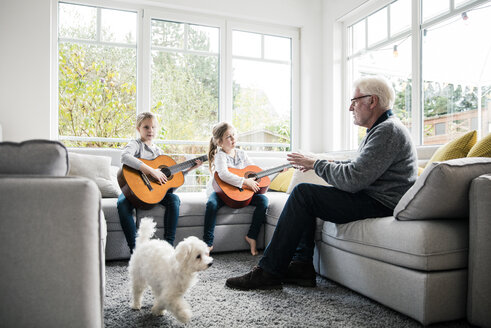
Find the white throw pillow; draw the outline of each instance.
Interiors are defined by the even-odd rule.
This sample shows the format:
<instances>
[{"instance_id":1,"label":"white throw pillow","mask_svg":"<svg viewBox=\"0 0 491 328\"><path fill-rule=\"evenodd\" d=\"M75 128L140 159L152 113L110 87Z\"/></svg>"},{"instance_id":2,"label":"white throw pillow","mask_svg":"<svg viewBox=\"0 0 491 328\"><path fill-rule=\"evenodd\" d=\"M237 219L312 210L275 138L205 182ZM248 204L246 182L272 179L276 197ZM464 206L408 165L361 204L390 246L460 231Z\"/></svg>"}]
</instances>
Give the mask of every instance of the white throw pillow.
<instances>
[{"instance_id":1,"label":"white throw pillow","mask_svg":"<svg viewBox=\"0 0 491 328\"><path fill-rule=\"evenodd\" d=\"M102 156L82 154L71 152L69 152L69 161L70 165L69 176L80 176L88 178L94 181L98 186L103 198L113 198L119 196L120 192L118 185L114 183L111 177L111 158L107 156Z\"/></svg>"},{"instance_id":2,"label":"white throw pillow","mask_svg":"<svg viewBox=\"0 0 491 328\"><path fill-rule=\"evenodd\" d=\"M491 158L470 158L464 158L454 159L442 162L432 162L423 172L412 187L405 193L394 209L394 215L397 219L402 220L443 219L452 219L467 218L469 214L469 190L472 180L477 177L487 173L491 173Z\"/></svg>"},{"instance_id":3,"label":"white throw pillow","mask_svg":"<svg viewBox=\"0 0 491 328\"><path fill-rule=\"evenodd\" d=\"M290 194L294 188L296 186L301 183L310 183L326 186L330 185L326 181L317 175L313 169L306 172L303 172L297 169L295 169L289 186L286 193ZM330 159L332 158L324 154L309 154L314 156L319 159Z\"/></svg>"}]
</instances>

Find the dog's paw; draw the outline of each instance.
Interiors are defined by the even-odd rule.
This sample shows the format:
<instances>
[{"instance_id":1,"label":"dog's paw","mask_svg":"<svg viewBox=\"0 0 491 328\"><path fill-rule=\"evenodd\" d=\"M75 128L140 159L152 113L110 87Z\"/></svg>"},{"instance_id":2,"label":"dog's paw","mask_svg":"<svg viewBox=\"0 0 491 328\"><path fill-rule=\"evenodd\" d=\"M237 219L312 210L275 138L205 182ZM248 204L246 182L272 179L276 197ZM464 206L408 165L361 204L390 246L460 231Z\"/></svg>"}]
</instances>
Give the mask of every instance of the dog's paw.
<instances>
[{"instance_id":1,"label":"dog's paw","mask_svg":"<svg viewBox=\"0 0 491 328\"><path fill-rule=\"evenodd\" d=\"M189 309L181 309L176 313L176 317L180 322L184 323L188 323L190 320L192 316L192 311Z\"/></svg>"},{"instance_id":2,"label":"dog's paw","mask_svg":"<svg viewBox=\"0 0 491 328\"><path fill-rule=\"evenodd\" d=\"M160 309L162 308L157 307L154 305L151 310L152 314L156 316L163 316L165 312L165 309Z\"/></svg>"},{"instance_id":3,"label":"dog's paw","mask_svg":"<svg viewBox=\"0 0 491 328\"><path fill-rule=\"evenodd\" d=\"M131 306L132 309L136 310L140 310L141 308L141 303L139 302L133 302L133 304Z\"/></svg>"}]
</instances>

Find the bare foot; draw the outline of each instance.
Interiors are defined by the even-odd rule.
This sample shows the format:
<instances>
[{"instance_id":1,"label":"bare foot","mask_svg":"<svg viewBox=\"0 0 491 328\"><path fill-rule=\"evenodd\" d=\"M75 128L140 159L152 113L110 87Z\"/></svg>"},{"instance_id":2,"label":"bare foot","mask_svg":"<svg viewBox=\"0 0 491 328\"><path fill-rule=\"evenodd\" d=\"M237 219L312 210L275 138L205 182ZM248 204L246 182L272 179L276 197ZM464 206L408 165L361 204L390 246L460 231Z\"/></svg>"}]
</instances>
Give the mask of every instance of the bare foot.
<instances>
[{"instance_id":1,"label":"bare foot","mask_svg":"<svg viewBox=\"0 0 491 328\"><path fill-rule=\"evenodd\" d=\"M213 249L213 246L208 246L209 251L210 253Z\"/></svg>"},{"instance_id":2,"label":"bare foot","mask_svg":"<svg viewBox=\"0 0 491 328\"><path fill-rule=\"evenodd\" d=\"M245 240L249 243L250 246L251 254L254 256L258 255L258 252L256 248L256 240L252 239L247 236L245 236Z\"/></svg>"}]
</instances>

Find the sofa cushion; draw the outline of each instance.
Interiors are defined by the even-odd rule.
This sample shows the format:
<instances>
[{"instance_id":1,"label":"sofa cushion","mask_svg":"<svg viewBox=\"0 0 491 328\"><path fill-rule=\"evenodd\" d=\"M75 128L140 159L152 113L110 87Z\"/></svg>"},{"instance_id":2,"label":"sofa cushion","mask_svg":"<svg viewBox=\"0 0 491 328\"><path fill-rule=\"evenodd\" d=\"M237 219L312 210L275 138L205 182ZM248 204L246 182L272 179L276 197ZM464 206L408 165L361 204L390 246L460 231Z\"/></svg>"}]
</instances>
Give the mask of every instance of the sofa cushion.
<instances>
[{"instance_id":1,"label":"sofa cushion","mask_svg":"<svg viewBox=\"0 0 491 328\"><path fill-rule=\"evenodd\" d=\"M455 159L443 162L435 162L425 169L422 175L417 179L415 183L403 196L394 209L394 215L397 219L402 220L443 219L450 219L467 218L469 214L469 205L468 194L471 182L475 178L483 174L491 173L491 158L480 158L465 158Z\"/></svg>"},{"instance_id":2,"label":"sofa cushion","mask_svg":"<svg viewBox=\"0 0 491 328\"><path fill-rule=\"evenodd\" d=\"M288 189L294 173L294 169L290 167L287 171L279 173L271 182L270 187L269 185L269 190L284 192L286 192Z\"/></svg>"},{"instance_id":3,"label":"sofa cushion","mask_svg":"<svg viewBox=\"0 0 491 328\"><path fill-rule=\"evenodd\" d=\"M178 226L182 227L203 226L204 222L204 216L206 208L207 197L205 192L180 192L176 194L179 196L181 203L179 211L179 217ZM216 225L243 224L250 224L252 221L252 214L254 210L254 206L248 206L237 209L231 208L227 206L224 206L218 210L217 216ZM151 217L155 219L158 228L163 227L163 216L165 212L165 207L158 204L148 209L137 209L136 213L138 220L144 217Z\"/></svg>"},{"instance_id":4,"label":"sofa cushion","mask_svg":"<svg viewBox=\"0 0 491 328\"><path fill-rule=\"evenodd\" d=\"M491 157L491 133L488 134L488 135L480 140L472 147L467 155L467 157Z\"/></svg>"},{"instance_id":5,"label":"sofa cushion","mask_svg":"<svg viewBox=\"0 0 491 328\"><path fill-rule=\"evenodd\" d=\"M104 215L107 225L107 231L122 231L122 229L119 218L119 214L117 208L117 198L101 198L101 207L104 213Z\"/></svg>"},{"instance_id":6,"label":"sofa cushion","mask_svg":"<svg viewBox=\"0 0 491 328\"><path fill-rule=\"evenodd\" d=\"M0 174L44 175L53 176L65 176L68 172L69 165L68 162L68 154L67 150L63 144L57 141L45 140L30 140L19 143L13 142L4 142L0 143Z\"/></svg>"},{"instance_id":7,"label":"sofa cushion","mask_svg":"<svg viewBox=\"0 0 491 328\"><path fill-rule=\"evenodd\" d=\"M383 217L356 221L345 224L336 224L329 222L324 223L322 231L322 241L335 247L349 252L381 261L413 269L426 271L449 270L467 267L468 241L468 223L464 220L399 221L391 217Z\"/></svg>"},{"instance_id":8,"label":"sofa cushion","mask_svg":"<svg viewBox=\"0 0 491 328\"><path fill-rule=\"evenodd\" d=\"M326 186L329 184L328 183L316 174L314 170L310 170L306 172L303 172L297 169L295 169L289 186L287 192L289 195L297 185L301 183L308 183L322 185Z\"/></svg>"},{"instance_id":9,"label":"sofa cushion","mask_svg":"<svg viewBox=\"0 0 491 328\"><path fill-rule=\"evenodd\" d=\"M118 197L121 191L111 176L111 158L107 156L102 156L82 154L70 152L69 157L70 166L69 175L74 176L80 176L88 178L94 181L97 185L103 198L111 198Z\"/></svg>"},{"instance_id":10,"label":"sofa cushion","mask_svg":"<svg viewBox=\"0 0 491 328\"><path fill-rule=\"evenodd\" d=\"M426 168L433 162L444 161L459 158L466 157L468 153L472 147L476 142L477 138L477 131L473 130L453 140L452 140L440 147L438 149L433 155L427 163Z\"/></svg>"}]
</instances>

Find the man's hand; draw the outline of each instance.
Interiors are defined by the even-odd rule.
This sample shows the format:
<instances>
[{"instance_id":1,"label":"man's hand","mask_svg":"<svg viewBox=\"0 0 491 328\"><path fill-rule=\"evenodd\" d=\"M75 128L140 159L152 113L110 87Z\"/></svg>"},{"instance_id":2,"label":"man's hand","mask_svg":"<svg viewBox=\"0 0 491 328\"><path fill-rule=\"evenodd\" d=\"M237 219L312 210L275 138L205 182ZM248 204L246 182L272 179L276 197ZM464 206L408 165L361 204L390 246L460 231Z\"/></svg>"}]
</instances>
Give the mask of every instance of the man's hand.
<instances>
[{"instance_id":1,"label":"man's hand","mask_svg":"<svg viewBox=\"0 0 491 328\"><path fill-rule=\"evenodd\" d=\"M302 171L303 172L313 169L315 161L317 160L315 157L311 156L304 155L299 153L290 153L292 154L287 154L287 160L291 163L293 167L298 169Z\"/></svg>"}]
</instances>

